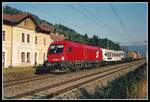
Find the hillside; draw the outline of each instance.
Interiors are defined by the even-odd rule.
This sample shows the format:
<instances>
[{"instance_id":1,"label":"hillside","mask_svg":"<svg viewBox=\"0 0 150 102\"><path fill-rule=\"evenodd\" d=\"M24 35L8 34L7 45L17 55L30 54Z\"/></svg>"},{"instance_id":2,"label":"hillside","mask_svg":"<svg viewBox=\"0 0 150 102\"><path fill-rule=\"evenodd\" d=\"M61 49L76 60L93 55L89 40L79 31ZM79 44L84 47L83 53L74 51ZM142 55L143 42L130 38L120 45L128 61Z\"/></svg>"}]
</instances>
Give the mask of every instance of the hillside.
<instances>
[{"instance_id":1,"label":"hillside","mask_svg":"<svg viewBox=\"0 0 150 102\"><path fill-rule=\"evenodd\" d=\"M98 46L103 48L107 48L107 44L107 42L109 46L108 47L110 49L116 50L120 50L121 49L119 44L116 43L106 38L102 39L98 38L98 36L94 35L92 36L94 37L90 38L89 39L88 34L81 34L70 28L65 26L62 24L53 24L48 21L40 19L40 18L35 15L31 14L31 13L19 10L18 9L7 6L4 6L3 9L3 13L10 14L26 13L30 13L29 14L33 15L33 16L35 19L37 23L40 23L44 22L53 27L54 27L54 32L52 33L64 34L65 38L68 40L75 41L87 44L94 46Z\"/></svg>"}]
</instances>

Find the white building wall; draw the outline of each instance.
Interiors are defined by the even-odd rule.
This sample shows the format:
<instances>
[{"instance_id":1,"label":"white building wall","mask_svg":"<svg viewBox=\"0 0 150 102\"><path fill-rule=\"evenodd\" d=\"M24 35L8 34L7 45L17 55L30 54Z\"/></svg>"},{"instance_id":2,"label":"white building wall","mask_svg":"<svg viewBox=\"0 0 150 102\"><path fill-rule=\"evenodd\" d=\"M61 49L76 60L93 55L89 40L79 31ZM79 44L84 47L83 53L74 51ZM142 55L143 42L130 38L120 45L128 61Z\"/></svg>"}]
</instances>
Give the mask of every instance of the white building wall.
<instances>
[{"instance_id":1,"label":"white building wall","mask_svg":"<svg viewBox=\"0 0 150 102\"><path fill-rule=\"evenodd\" d=\"M23 31L23 29L18 27L14 27L13 30L13 55L12 53L13 61L13 66L29 66L34 65L34 61L32 60L35 59L31 56L33 56L34 49L35 51L34 44L34 39L35 31L31 30L24 29ZM25 52L25 62L22 63L21 60L21 53L24 52ZM30 52L30 63L27 63L27 52ZM23 44L22 39L22 33L25 33L25 41ZM27 43L27 34L30 34L30 43ZM20 29L22 30L18 30L21 32L16 31L19 29ZM19 37L17 36L15 35L19 35Z\"/></svg>"}]
</instances>

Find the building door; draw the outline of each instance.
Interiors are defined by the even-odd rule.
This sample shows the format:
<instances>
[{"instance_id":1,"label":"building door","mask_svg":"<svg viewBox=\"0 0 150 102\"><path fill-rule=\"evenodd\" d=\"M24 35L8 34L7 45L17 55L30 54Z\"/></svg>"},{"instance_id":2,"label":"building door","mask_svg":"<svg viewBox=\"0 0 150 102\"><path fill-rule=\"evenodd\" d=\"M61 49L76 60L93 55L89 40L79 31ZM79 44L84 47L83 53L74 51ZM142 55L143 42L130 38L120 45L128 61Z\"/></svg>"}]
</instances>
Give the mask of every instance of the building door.
<instances>
[{"instance_id":1,"label":"building door","mask_svg":"<svg viewBox=\"0 0 150 102\"><path fill-rule=\"evenodd\" d=\"M5 52L2 52L2 66L5 67Z\"/></svg>"},{"instance_id":2,"label":"building door","mask_svg":"<svg viewBox=\"0 0 150 102\"><path fill-rule=\"evenodd\" d=\"M35 58L34 62L35 60L35 65L37 65L37 54L36 52L34 58Z\"/></svg>"}]
</instances>

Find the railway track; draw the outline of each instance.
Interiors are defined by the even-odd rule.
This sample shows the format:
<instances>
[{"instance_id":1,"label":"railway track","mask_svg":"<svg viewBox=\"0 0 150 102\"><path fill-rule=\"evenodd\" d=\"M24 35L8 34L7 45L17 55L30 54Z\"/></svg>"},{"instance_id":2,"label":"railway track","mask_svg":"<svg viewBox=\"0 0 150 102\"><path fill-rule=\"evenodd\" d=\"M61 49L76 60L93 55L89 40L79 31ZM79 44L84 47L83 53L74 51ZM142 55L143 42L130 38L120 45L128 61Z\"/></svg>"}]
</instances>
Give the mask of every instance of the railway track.
<instances>
[{"instance_id":1,"label":"railway track","mask_svg":"<svg viewBox=\"0 0 150 102\"><path fill-rule=\"evenodd\" d=\"M3 81L3 87L8 87L12 85L22 84L25 83L33 81L40 80L47 78L53 78L57 76L61 76L59 74L55 75L56 74L47 74L45 75L37 75L30 77L28 77L20 79L8 81ZM121 67L125 65L123 65L118 65L118 67ZM107 69L109 70L105 70L108 71L112 69ZM71 72L74 73L76 72ZM61 75L63 75L62 73ZM132 62L131 61L131 63L132 63Z\"/></svg>"},{"instance_id":2,"label":"railway track","mask_svg":"<svg viewBox=\"0 0 150 102\"><path fill-rule=\"evenodd\" d=\"M12 85L21 84L28 82L29 82L37 80L41 80L47 78L52 78L56 76L57 75L53 75L49 74L51 75L48 74L44 75L40 76L42 75L36 75L32 77L25 78L17 80L8 81L4 81L3 87L7 87Z\"/></svg>"},{"instance_id":3,"label":"railway track","mask_svg":"<svg viewBox=\"0 0 150 102\"><path fill-rule=\"evenodd\" d=\"M138 63L142 61L135 61L137 62L132 62L128 64L124 65L117 66L116 68L111 69L99 72L97 72L86 75L79 77L64 81L64 82L57 83L52 85L31 91L30 91L20 94L15 95L12 97L17 98L35 98L36 95L36 97L40 96L40 99L42 95L45 98L46 95L46 98L51 98L56 95L64 92L65 91L78 87L82 85L90 82L94 80L108 76L114 73L121 72L121 71L129 68L130 67L134 66L136 64L140 64Z\"/></svg>"},{"instance_id":4,"label":"railway track","mask_svg":"<svg viewBox=\"0 0 150 102\"><path fill-rule=\"evenodd\" d=\"M8 83L17 81L22 80L28 79L31 78L37 77L39 75L33 75L31 76L30 76L18 79L8 80L3 80L3 83ZM4 77L4 76L3 75L3 77Z\"/></svg>"}]
</instances>

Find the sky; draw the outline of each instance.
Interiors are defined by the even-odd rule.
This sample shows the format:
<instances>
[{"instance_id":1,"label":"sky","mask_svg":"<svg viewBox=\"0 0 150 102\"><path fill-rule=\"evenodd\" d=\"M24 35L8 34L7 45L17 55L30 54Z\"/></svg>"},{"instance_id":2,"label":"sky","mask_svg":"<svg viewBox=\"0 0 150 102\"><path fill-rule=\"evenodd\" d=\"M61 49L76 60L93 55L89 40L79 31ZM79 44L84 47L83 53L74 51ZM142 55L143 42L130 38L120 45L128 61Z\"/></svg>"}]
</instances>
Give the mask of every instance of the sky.
<instances>
[{"instance_id":1,"label":"sky","mask_svg":"<svg viewBox=\"0 0 150 102\"><path fill-rule=\"evenodd\" d=\"M75 3L67 2L63 2L55 3L57 2L35 3L29 3L25 2L20 3L12 2L7 2L3 3L3 7L4 6L6 5L23 11L32 13L40 18L45 20L53 24L58 24L60 23L74 30L83 35L86 33L90 39L93 35L97 35L100 38L107 38L121 45L133 45L144 44L144 41L148 41L148 5L146 2L140 3L130 3L132 2L128 3L127 2L123 3L114 3L108 2L110 3L100 2L85 2L87 3L79 2L73 2Z\"/></svg>"}]
</instances>

